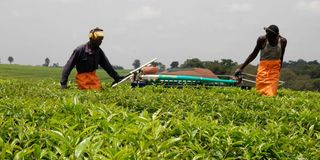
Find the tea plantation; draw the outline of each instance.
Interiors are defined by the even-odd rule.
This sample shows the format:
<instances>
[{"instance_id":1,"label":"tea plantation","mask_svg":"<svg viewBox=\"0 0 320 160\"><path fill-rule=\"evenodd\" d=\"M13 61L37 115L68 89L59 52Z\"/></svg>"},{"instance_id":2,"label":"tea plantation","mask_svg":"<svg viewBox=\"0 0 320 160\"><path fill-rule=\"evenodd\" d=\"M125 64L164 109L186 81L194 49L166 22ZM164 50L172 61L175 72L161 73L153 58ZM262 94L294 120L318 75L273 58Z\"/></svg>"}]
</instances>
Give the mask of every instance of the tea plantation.
<instances>
[{"instance_id":1,"label":"tea plantation","mask_svg":"<svg viewBox=\"0 0 320 160\"><path fill-rule=\"evenodd\" d=\"M0 159L320 159L320 92L296 91L280 89L277 97L262 97L253 90L244 90L228 87L198 88L186 87L181 89L173 88L164 88L160 86L149 86L142 88L132 88L127 84L120 85L115 88L110 88L111 81L102 70L98 72L103 82L104 89L100 91L84 91L76 89L73 79L74 73L70 76L71 81L69 90L61 90L59 86L59 79L61 72L61 68L52 68L12 65L0 65ZM127 71L118 71L124 75Z\"/></svg>"}]
</instances>

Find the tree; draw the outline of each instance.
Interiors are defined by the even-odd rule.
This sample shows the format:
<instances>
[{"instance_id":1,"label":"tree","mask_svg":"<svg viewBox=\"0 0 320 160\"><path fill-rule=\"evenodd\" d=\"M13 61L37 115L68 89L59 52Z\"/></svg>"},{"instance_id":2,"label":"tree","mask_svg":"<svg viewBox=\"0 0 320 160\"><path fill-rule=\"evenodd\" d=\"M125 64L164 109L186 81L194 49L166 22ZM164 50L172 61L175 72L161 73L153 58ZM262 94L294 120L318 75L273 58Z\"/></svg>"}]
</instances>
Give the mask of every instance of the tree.
<instances>
[{"instance_id":1,"label":"tree","mask_svg":"<svg viewBox=\"0 0 320 160\"><path fill-rule=\"evenodd\" d=\"M220 64L224 70L226 72L223 74L232 74L233 72L233 68L238 65L237 62L234 62L230 59L221 59L221 63Z\"/></svg>"},{"instance_id":2,"label":"tree","mask_svg":"<svg viewBox=\"0 0 320 160\"><path fill-rule=\"evenodd\" d=\"M206 68L213 72L213 73L218 75L222 75L226 73L225 69L223 68L219 62L220 61L214 60L216 61L211 62L213 61L205 61L203 62L204 68Z\"/></svg>"},{"instance_id":3,"label":"tree","mask_svg":"<svg viewBox=\"0 0 320 160\"><path fill-rule=\"evenodd\" d=\"M311 61L307 62L309 65L320 65L318 61L316 60Z\"/></svg>"},{"instance_id":4,"label":"tree","mask_svg":"<svg viewBox=\"0 0 320 160\"><path fill-rule=\"evenodd\" d=\"M11 55L10 57L9 55L8 60L11 65L12 63L14 60L14 59Z\"/></svg>"},{"instance_id":5,"label":"tree","mask_svg":"<svg viewBox=\"0 0 320 160\"><path fill-rule=\"evenodd\" d=\"M45 58L45 63L42 65L48 67L50 62L50 60L47 56L47 58Z\"/></svg>"},{"instance_id":6,"label":"tree","mask_svg":"<svg viewBox=\"0 0 320 160\"><path fill-rule=\"evenodd\" d=\"M160 72L165 70L166 68L166 66L160 62L152 62L151 65L157 67L158 67Z\"/></svg>"},{"instance_id":7,"label":"tree","mask_svg":"<svg viewBox=\"0 0 320 160\"><path fill-rule=\"evenodd\" d=\"M201 59L195 58L191 59L187 59L181 66L181 68L204 68L203 63L199 60Z\"/></svg>"},{"instance_id":8,"label":"tree","mask_svg":"<svg viewBox=\"0 0 320 160\"><path fill-rule=\"evenodd\" d=\"M315 88L315 90L320 91L320 78L316 78L318 79L313 80L313 84Z\"/></svg>"},{"instance_id":9,"label":"tree","mask_svg":"<svg viewBox=\"0 0 320 160\"><path fill-rule=\"evenodd\" d=\"M135 69L139 68L141 64L140 65L140 60L139 59L135 59L132 65L134 66L134 70Z\"/></svg>"},{"instance_id":10,"label":"tree","mask_svg":"<svg viewBox=\"0 0 320 160\"><path fill-rule=\"evenodd\" d=\"M284 62L282 67L284 68L288 68L294 72L298 75L309 75L311 79L320 78L320 65L317 60L307 62L301 59L297 60L299 61L294 61Z\"/></svg>"},{"instance_id":11,"label":"tree","mask_svg":"<svg viewBox=\"0 0 320 160\"><path fill-rule=\"evenodd\" d=\"M313 80L313 85L314 83L315 90L320 91L320 78Z\"/></svg>"},{"instance_id":12,"label":"tree","mask_svg":"<svg viewBox=\"0 0 320 160\"><path fill-rule=\"evenodd\" d=\"M59 63L53 63L52 67L59 67Z\"/></svg>"},{"instance_id":13,"label":"tree","mask_svg":"<svg viewBox=\"0 0 320 160\"><path fill-rule=\"evenodd\" d=\"M112 67L116 70L123 70L124 68L122 66L116 65L112 65Z\"/></svg>"},{"instance_id":14,"label":"tree","mask_svg":"<svg viewBox=\"0 0 320 160\"><path fill-rule=\"evenodd\" d=\"M298 75L290 69L289 69L286 68L281 70L281 80L283 80L285 82L284 85L285 88L289 88L295 90L310 90L314 89L314 85L312 79L307 75Z\"/></svg>"},{"instance_id":15,"label":"tree","mask_svg":"<svg viewBox=\"0 0 320 160\"><path fill-rule=\"evenodd\" d=\"M174 68L178 68L179 64L179 62L177 61L173 61L170 65L172 69Z\"/></svg>"},{"instance_id":16,"label":"tree","mask_svg":"<svg viewBox=\"0 0 320 160\"><path fill-rule=\"evenodd\" d=\"M214 73L219 75L232 74L233 74L234 71L238 64L230 59L221 59L221 62L217 61L218 60L210 61L203 61L202 63L204 67L210 70Z\"/></svg>"}]
</instances>

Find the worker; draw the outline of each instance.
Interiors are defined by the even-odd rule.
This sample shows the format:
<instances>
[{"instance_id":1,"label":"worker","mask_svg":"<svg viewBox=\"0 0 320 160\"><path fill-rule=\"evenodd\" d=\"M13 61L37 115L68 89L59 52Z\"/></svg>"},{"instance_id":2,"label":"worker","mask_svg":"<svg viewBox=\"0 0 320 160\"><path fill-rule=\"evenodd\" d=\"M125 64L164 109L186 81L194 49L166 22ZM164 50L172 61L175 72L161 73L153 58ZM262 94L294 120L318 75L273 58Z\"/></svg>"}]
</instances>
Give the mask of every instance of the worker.
<instances>
[{"instance_id":1,"label":"worker","mask_svg":"<svg viewBox=\"0 0 320 160\"><path fill-rule=\"evenodd\" d=\"M277 95L278 85L280 77L280 71L283 61L283 59L287 43L287 40L279 34L279 28L275 25L271 25L264 28L266 34L259 37L257 41L256 45L253 51L247 58L243 64L235 71L235 77L239 77L246 66L254 60L259 52L260 50L260 60L259 65L257 70L256 83L256 89L261 95L268 96L273 96Z\"/></svg>"},{"instance_id":2,"label":"worker","mask_svg":"<svg viewBox=\"0 0 320 160\"><path fill-rule=\"evenodd\" d=\"M113 68L108 59L105 55L103 51L100 47L104 37L103 30L97 27L90 31L89 36L89 40L86 44L81 45L74 50L73 53L64 67L61 78L60 82L62 90L67 88L68 75L69 76L72 69L76 66L77 73L76 78L77 85L79 89L86 89L101 90L101 84L99 79L96 74L97 69L99 64L114 80L113 84L114 83L119 82L123 77L118 75L118 74Z\"/></svg>"}]
</instances>

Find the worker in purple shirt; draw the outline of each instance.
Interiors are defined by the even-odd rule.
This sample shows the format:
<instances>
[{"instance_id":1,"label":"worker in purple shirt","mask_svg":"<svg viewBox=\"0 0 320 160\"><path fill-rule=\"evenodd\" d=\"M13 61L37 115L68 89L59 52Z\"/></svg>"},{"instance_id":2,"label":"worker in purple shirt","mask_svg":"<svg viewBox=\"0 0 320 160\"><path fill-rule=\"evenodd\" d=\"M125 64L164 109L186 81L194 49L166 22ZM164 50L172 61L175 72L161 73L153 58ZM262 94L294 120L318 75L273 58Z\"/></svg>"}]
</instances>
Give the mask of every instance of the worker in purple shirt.
<instances>
[{"instance_id":1,"label":"worker in purple shirt","mask_svg":"<svg viewBox=\"0 0 320 160\"><path fill-rule=\"evenodd\" d=\"M79 89L86 89L101 90L101 85L100 80L96 74L96 70L99 65L114 79L114 83L119 82L124 76L119 76L117 72L113 68L108 59L100 47L104 37L103 30L97 27L91 30L89 34L89 41L85 44L81 45L74 50L73 53L64 67L61 78L60 83L62 89L66 89L69 75L75 66L77 71L76 78L77 85Z\"/></svg>"}]
</instances>

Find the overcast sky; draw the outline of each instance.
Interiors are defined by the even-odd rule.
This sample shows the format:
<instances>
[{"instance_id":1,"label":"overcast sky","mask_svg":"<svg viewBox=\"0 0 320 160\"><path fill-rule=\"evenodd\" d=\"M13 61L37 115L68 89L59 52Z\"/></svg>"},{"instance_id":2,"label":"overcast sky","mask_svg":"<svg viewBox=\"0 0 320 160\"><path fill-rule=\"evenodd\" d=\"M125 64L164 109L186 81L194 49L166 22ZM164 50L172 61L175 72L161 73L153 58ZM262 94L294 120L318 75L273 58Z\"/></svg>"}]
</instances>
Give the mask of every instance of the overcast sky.
<instances>
[{"instance_id":1,"label":"overcast sky","mask_svg":"<svg viewBox=\"0 0 320 160\"><path fill-rule=\"evenodd\" d=\"M77 46L86 42L89 30L97 26L105 30L105 39L101 46L112 64L122 66L129 69L133 68L132 63L135 59L140 59L141 63L157 58L168 67L172 61L178 61L181 65L186 59L195 58L205 61L210 61L223 59L231 59L239 63L244 61L254 48L258 36L265 34L263 27L274 23L279 26L281 35L287 38L288 44L285 56L285 61L303 59L320 61L320 50L319 46L320 30L320 0L182 0L0 0L0 55L1 63L7 63L8 56L13 56L15 64L42 65L46 56L54 63L58 63L63 66ZM253 64L259 62L257 57Z\"/></svg>"}]
</instances>

